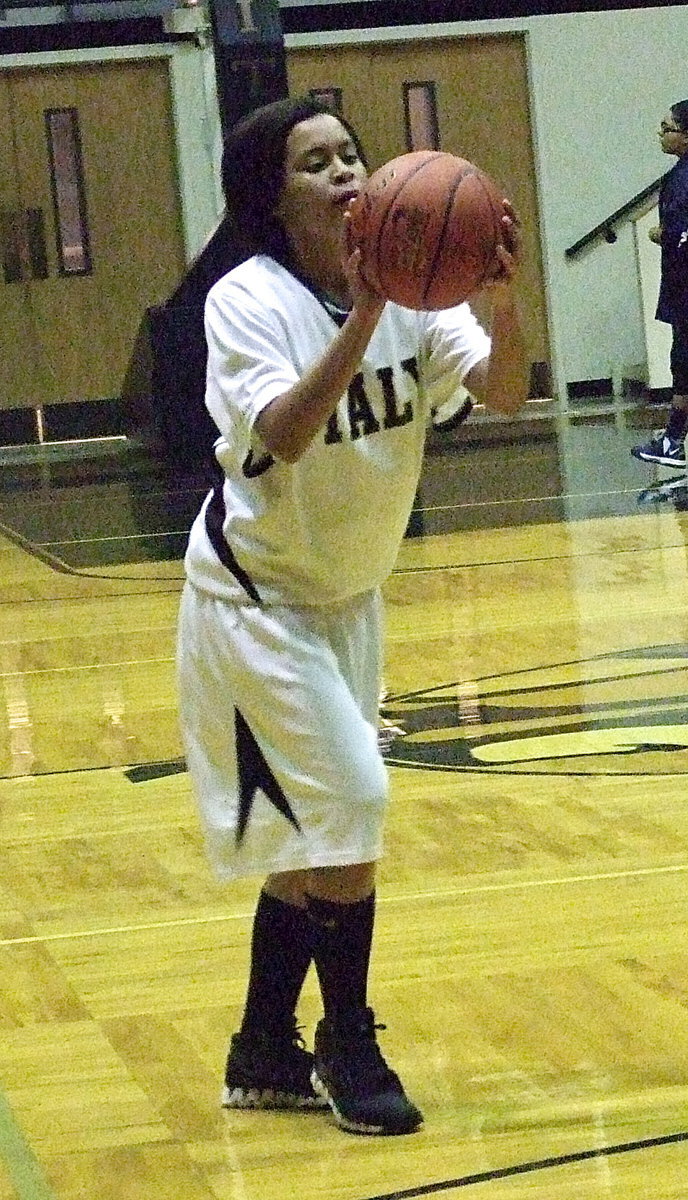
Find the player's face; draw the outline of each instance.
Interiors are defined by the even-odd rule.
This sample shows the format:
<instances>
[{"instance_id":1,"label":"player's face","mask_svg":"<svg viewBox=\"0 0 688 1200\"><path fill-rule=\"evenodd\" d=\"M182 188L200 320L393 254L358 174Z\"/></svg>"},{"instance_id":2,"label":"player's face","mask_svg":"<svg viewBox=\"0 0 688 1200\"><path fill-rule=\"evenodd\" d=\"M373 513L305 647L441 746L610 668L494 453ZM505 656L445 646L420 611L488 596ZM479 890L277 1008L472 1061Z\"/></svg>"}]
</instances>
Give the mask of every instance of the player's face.
<instances>
[{"instance_id":1,"label":"player's face","mask_svg":"<svg viewBox=\"0 0 688 1200\"><path fill-rule=\"evenodd\" d=\"M658 132L661 148L664 153L678 156L682 156L688 152L688 134L682 131L672 116L670 111L661 121Z\"/></svg>"},{"instance_id":2,"label":"player's face","mask_svg":"<svg viewBox=\"0 0 688 1200\"><path fill-rule=\"evenodd\" d=\"M367 176L367 171L347 130L333 114L319 114L296 125L290 133L286 146L284 181L275 214L281 221L295 249L320 242L325 250L328 243L339 246L345 211L362 186Z\"/></svg>"}]
</instances>

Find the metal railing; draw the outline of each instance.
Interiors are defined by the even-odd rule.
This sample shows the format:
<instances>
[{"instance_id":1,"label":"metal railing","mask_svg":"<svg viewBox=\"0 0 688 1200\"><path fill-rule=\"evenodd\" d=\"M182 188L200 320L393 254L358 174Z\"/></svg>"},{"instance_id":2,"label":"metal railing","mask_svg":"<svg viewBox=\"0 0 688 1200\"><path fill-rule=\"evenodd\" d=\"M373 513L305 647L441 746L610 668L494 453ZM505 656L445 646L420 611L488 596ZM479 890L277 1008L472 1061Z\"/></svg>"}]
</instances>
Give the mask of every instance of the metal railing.
<instances>
[{"instance_id":1,"label":"metal railing","mask_svg":"<svg viewBox=\"0 0 688 1200\"><path fill-rule=\"evenodd\" d=\"M603 238L607 243L612 244L618 239L615 226L628 217L630 213L645 202L652 194L658 192L665 175L663 175L638 193L604 220L597 225L564 251L567 258L573 258L594 241Z\"/></svg>"}]
</instances>

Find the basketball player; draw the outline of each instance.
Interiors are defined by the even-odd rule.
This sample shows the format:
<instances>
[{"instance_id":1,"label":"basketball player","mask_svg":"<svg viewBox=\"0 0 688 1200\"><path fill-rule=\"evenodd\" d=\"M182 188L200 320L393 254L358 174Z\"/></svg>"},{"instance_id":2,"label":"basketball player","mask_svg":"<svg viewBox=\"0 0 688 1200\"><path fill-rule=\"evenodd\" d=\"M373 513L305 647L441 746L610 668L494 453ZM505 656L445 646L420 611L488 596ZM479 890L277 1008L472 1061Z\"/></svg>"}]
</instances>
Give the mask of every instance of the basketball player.
<instances>
[{"instance_id":1,"label":"basketball player","mask_svg":"<svg viewBox=\"0 0 688 1200\"><path fill-rule=\"evenodd\" d=\"M672 343L670 361L673 394L669 419L665 429L647 443L632 447L631 454L641 460L686 470L685 441L688 424L688 99L673 105L660 124L659 134L662 153L676 156L678 161L663 179L659 195L659 226L650 231L649 237L661 246L661 283L656 315L658 320L668 323L672 329Z\"/></svg>"},{"instance_id":2,"label":"basketball player","mask_svg":"<svg viewBox=\"0 0 688 1200\"><path fill-rule=\"evenodd\" d=\"M417 1129L423 1117L380 1052L367 986L375 907L375 866L381 854L387 780L376 737L382 649L379 588L393 567L416 490L431 407L463 384L492 409L510 415L527 395L524 349L512 291L519 242L516 216L505 201L499 276L493 285L491 341L466 305L439 313L419 313L386 303L361 280L358 252L344 253L347 210L367 176L356 134L322 104L307 98L278 101L253 112L227 134L223 155L223 184L231 219L257 253L211 287L206 304L208 363L206 404L220 431L215 453L223 479L208 495L190 533L179 629L179 679L183 736L212 863L220 879L265 875L254 919L248 992L241 1027L232 1037L226 1068L224 1105L245 1108L330 1106L341 1128L364 1134L403 1134ZM311 1054L298 1033L294 1011L310 962L315 963L324 1007Z\"/></svg>"}]
</instances>

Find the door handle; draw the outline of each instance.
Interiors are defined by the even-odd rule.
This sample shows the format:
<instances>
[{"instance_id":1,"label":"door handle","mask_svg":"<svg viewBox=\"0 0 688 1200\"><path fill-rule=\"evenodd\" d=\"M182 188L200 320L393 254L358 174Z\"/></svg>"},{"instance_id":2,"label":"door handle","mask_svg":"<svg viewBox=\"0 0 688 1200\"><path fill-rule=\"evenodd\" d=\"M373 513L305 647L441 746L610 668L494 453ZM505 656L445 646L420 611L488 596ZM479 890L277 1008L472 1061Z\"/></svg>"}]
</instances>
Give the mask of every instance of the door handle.
<instances>
[{"instance_id":1,"label":"door handle","mask_svg":"<svg viewBox=\"0 0 688 1200\"><path fill-rule=\"evenodd\" d=\"M39 208L26 208L26 231L29 261L32 279L46 280L49 276L49 270L45 232L45 223L43 210Z\"/></svg>"},{"instance_id":2,"label":"door handle","mask_svg":"<svg viewBox=\"0 0 688 1200\"><path fill-rule=\"evenodd\" d=\"M20 210L0 209L0 250L5 284L18 283L31 279L44 280L49 277L49 269L45 231L45 221L43 210L39 208L27 208L23 214Z\"/></svg>"},{"instance_id":3,"label":"door handle","mask_svg":"<svg viewBox=\"0 0 688 1200\"><path fill-rule=\"evenodd\" d=\"M22 282L23 278L23 259L22 250L23 234L21 216L21 212L3 208L0 212L0 236L3 274L4 282L8 284Z\"/></svg>"}]
</instances>

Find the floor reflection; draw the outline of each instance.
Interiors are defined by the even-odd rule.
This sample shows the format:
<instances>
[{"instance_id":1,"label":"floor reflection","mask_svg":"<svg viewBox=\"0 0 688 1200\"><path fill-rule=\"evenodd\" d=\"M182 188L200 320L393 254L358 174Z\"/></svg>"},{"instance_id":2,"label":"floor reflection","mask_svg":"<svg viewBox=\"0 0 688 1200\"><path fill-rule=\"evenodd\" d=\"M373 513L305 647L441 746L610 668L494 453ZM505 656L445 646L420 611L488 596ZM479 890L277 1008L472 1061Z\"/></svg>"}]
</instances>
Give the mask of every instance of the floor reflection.
<instances>
[{"instance_id":1,"label":"floor reflection","mask_svg":"<svg viewBox=\"0 0 688 1200\"><path fill-rule=\"evenodd\" d=\"M639 462L629 454L639 428L656 414L644 412L637 422L608 413L555 416L494 424L474 417L451 433L430 430L423 474L407 536L447 534L472 529L540 524L619 516L656 511L660 504L684 513L688 505L687 476ZM125 441L110 446L38 447L26 454L0 450L0 523L9 537L12 533L76 570L137 562L174 561L183 556L188 530L210 482L209 470L178 472Z\"/></svg>"},{"instance_id":2,"label":"floor reflection","mask_svg":"<svg viewBox=\"0 0 688 1200\"><path fill-rule=\"evenodd\" d=\"M681 475L674 478L656 482L641 491L637 498L639 505L670 504L678 511L688 511L688 476Z\"/></svg>"}]
</instances>

